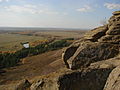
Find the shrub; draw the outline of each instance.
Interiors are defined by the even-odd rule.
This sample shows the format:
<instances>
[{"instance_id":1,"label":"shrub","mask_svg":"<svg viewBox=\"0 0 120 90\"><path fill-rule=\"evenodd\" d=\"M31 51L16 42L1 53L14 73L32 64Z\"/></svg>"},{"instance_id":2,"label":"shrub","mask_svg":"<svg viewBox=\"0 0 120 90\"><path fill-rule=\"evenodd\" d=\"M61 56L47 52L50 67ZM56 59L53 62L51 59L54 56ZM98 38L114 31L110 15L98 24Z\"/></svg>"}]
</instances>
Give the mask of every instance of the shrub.
<instances>
[{"instance_id":1,"label":"shrub","mask_svg":"<svg viewBox=\"0 0 120 90\"><path fill-rule=\"evenodd\" d=\"M66 41L68 40L58 40L60 41L56 41L52 43L47 43L38 45L34 47L26 48L24 48L14 53L8 53L0 54L0 68L4 68L13 66L17 65L17 63L21 60L19 59L24 58L28 56L29 55L35 55L46 52L46 51L55 50L60 48L65 47L71 44Z\"/></svg>"}]
</instances>

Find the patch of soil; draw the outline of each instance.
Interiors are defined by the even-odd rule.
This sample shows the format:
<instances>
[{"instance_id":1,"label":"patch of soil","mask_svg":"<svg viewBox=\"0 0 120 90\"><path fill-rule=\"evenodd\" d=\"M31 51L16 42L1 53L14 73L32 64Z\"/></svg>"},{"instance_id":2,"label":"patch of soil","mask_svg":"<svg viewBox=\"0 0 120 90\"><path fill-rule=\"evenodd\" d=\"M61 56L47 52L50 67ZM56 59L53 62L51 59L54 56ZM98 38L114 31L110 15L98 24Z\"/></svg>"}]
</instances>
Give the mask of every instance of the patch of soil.
<instances>
[{"instance_id":1,"label":"patch of soil","mask_svg":"<svg viewBox=\"0 0 120 90\"><path fill-rule=\"evenodd\" d=\"M48 74L57 70L61 68L62 67L64 67L64 65L61 58L62 53L62 49L59 50L51 51L38 55L25 58L24 58L22 62L24 63L18 66L13 67L5 69L3 69L7 72L1 74L0 77L0 84L6 84L17 81L18 80L25 79L23 78L32 79L34 77L42 75Z\"/></svg>"}]
</instances>

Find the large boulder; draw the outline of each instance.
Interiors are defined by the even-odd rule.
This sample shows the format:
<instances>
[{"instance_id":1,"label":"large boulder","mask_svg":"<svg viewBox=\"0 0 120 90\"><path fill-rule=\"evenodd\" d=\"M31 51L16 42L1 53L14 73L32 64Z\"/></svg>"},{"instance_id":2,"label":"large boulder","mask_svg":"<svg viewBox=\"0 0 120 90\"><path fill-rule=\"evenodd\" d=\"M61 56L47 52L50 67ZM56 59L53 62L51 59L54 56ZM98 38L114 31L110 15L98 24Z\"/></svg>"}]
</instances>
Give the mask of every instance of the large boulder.
<instances>
[{"instance_id":1,"label":"large boulder","mask_svg":"<svg viewBox=\"0 0 120 90\"><path fill-rule=\"evenodd\" d=\"M108 31L105 33L108 35L120 35L120 21L116 23L115 23L109 27Z\"/></svg>"},{"instance_id":2,"label":"large boulder","mask_svg":"<svg viewBox=\"0 0 120 90\"><path fill-rule=\"evenodd\" d=\"M79 39L79 46L76 51L75 49L74 52L75 53L72 53L72 55L68 53L64 53L63 57L65 57L69 56L69 58L64 59L64 61L66 65L66 67L70 68L71 69L81 69L81 68L89 66L91 63L104 60L115 57L115 56L119 54L120 42L120 16L119 11L115 12L114 12L112 17L109 19L109 23L108 24L94 29L90 31L86 34L84 36L80 41ZM69 49L73 47L71 46L68 48L67 48L65 52L69 50L69 52L73 52L74 51L72 51Z\"/></svg>"},{"instance_id":3,"label":"large boulder","mask_svg":"<svg viewBox=\"0 0 120 90\"><path fill-rule=\"evenodd\" d=\"M106 82L107 78L114 67L105 67L107 66L98 67L99 65L97 64L96 66L92 65L91 65L87 68L83 70L77 70L73 71L73 70L64 69L60 70L55 73L53 73L47 76L45 76L41 78L36 79L32 84L30 88L32 90L101 90L103 89Z\"/></svg>"},{"instance_id":4,"label":"large boulder","mask_svg":"<svg viewBox=\"0 0 120 90\"><path fill-rule=\"evenodd\" d=\"M101 26L90 31L84 35L84 38L92 41L96 41L100 38L105 35L105 34L108 29L108 25L103 25L105 26Z\"/></svg>"},{"instance_id":5,"label":"large boulder","mask_svg":"<svg viewBox=\"0 0 120 90\"><path fill-rule=\"evenodd\" d=\"M106 35L104 36L97 41L101 42L105 42L108 43L119 44L120 42L120 35Z\"/></svg>"},{"instance_id":6,"label":"large boulder","mask_svg":"<svg viewBox=\"0 0 120 90\"><path fill-rule=\"evenodd\" d=\"M113 11L113 15L120 15L120 11L115 11L114 13Z\"/></svg>"},{"instance_id":7,"label":"large boulder","mask_svg":"<svg viewBox=\"0 0 120 90\"><path fill-rule=\"evenodd\" d=\"M106 85L105 84L104 90L120 90L120 66L119 66L115 68L110 74L107 80Z\"/></svg>"},{"instance_id":8,"label":"large boulder","mask_svg":"<svg viewBox=\"0 0 120 90\"><path fill-rule=\"evenodd\" d=\"M99 43L95 42L97 43L87 43L83 45L80 46L72 57L69 59L67 61L68 64L70 69L78 69L89 66L90 64L91 63L104 60L115 57L119 52L119 47L116 45L114 45L106 43Z\"/></svg>"}]
</instances>

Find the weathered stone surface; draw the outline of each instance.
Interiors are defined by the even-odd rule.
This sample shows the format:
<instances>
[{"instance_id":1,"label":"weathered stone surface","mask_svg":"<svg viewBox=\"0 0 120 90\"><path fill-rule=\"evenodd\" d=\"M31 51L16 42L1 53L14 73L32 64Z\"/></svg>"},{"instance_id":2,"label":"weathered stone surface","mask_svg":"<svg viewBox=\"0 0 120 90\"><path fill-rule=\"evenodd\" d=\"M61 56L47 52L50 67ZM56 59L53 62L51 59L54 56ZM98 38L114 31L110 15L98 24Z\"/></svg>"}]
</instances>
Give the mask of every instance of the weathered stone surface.
<instances>
[{"instance_id":1,"label":"weathered stone surface","mask_svg":"<svg viewBox=\"0 0 120 90\"><path fill-rule=\"evenodd\" d=\"M89 66L90 64L91 63L99 61L104 60L111 58L115 56L119 53L119 47L117 45L113 45L106 43L86 43L86 44L82 46L82 45L78 48L74 55L69 59L68 58L67 62L69 66L69 68L73 69L77 69Z\"/></svg>"},{"instance_id":2,"label":"weathered stone surface","mask_svg":"<svg viewBox=\"0 0 120 90\"><path fill-rule=\"evenodd\" d=\"M75 53L80 45L83 45L90 42L91 41L84 39L80 39L82 40L78 40L64 50L63 51L62 55L62 59L64 62L67 68L69 68L69 66L67 62L67 60L71 58Z\"/></svg>"},{"instance_id":3,"label":"weathered stone surface","mask_svg":"<svg viewBox=\"0 0 120 90\"><path fill-rule=\"evenodd\" d=\"M108 35L120 35L120 25L116 24L118 25L113 26L115 25L110 26L108 31L105 33ZM119 24L120 24L120 23L119 22Z\"/></svg>"},{"instance_id":4,"label":"weathered stone surface","mask_svg":"<svg viewBox=\"0 0 120 90\"><path fill-rule=\"evenodd\" d=\"M84 35L84 38L87 39L94 41L96 41L101 37L105 35L105 33L108 29L108 25L104 25L106 26L102 26L94 29L90 31Z\"/></svg>"},{"instance_id":5,"label":"weathered stone surface","mask_svg":"<svg viewBox=\"0 0 120 90\"><path fill-rule=\"evenodd\" d=\"M73 71L71 70L61 71L57 72L57 74L56 76L54 72L53 74L54 76L49 75L51 76L49 77L47 76L43 78L41 78L36 81L34 81L34 82L31 86L31 90L101 90L103 89L106 82L107 78L109 74L113 68L114 67L108 68L109 67L105 68L105 67L103 68L90 66L90 67L87 68L82 71L82 70ZM41 86L42 81L43 83Z\"/></svg>"},{"instance_id":6,"label":"weathered stone surface","mask_svg":"<svg viewBox=\"0 0 120 90\"><path fill-rule=\"evenodd\" d=\"M66 64L66 66L72 69L80 69L80 68L89 66L90 64L91 63L99 61L104 60L115 57L118 54L120 45L119 42L120 44L120 14L118 12L114 12L115 15L110 18L108 25L105 25L94 29L90 31L86 34L85 35L81 40L79 43L79 48L73 53L71 54L73 55L69 55L69 57L70 58L66 58L64 61ZM64 56L68 57L66 56L68 56L65 52L63 56ZM85 41L82 41L83 40Z\"/></svg>"},{"instance_id":7,"label":"weathered stone surface","mask_svg":"<svg viewBox=\"0 0 120 90\"><path fill-rule=\"evenodd\" d=\"M62 54L62 58L64 61L66 66L67 65L68 67L68 63L66 61L72 56L73 56L76 51L78 47L79 46L71 46L67 48Z\"/></svg>"},{"instance_id":8,"label":"weathered stone surface","mask_svg":"<svg viewBox=\"0 0 120 90\"><path fill-rule=\"evenodd\" d=\"M105 84L106 80L108 76L111 71L111 69L106 69L108 68L104 69L100 69L100 68L98 69L89 69L81 72L77 71L67 74L64 75L59 78L59 83L60 87L59 85L59 90L102 90Z\"/></svg>"},{"instance_id":9,"label":"weathered stone surface","mask_svg":"<svg viewBox=\"0 0 120 90\"><path fill-rule=\"evenodd\" d=\"M115 15L111 16L109 20L108 19L109 24L116 24L118 20L119 23L120 19L120 13L119 15Z\"/></svg>"},{"instance_id":10,"label":"weathered stone surface","mask_svg":"<svg viewBox=\"0 0 120 90\"><path fill-rule=\"evenodd\" d=\"M120 65L120 54L119 56L109 59L102 61L100 61L93 63L90 64L90 68L114 68Z\"/></svg>"},{"instance_id":11,"label":"weathered stone surface","mask_svg":"<svg viewBox=\"0 0 120 90\"><path fill-rule=\"evenodd\" d=\"M120 66L119 66L115 68L110 74L107 80L106 85L105 84L104 90L120 90Z\"/></svg>"},{"instance_id":12,"label":"weathered stone surface","mask_svg":"<svg viewBox=\"0 0 120 90\"><path fill-rule=\"evenodd\" d=\"M31 90L35 90L42 89L44 82L43 80L38 80L37 82L32 84L30 88Z\"/></svg>"},{"instance_id":13,"label":"weathered stone surface","mask_svg":"<svg viewBox=\"0 0 120 90\"><path fill-rule=\"evenodd\" d=\"M120 11L115 11L114 13L113 11L113 15L120 15Z\"/></svg>"},{"instance_id":14,"label":"weathered stone surface","mask_svg":"<svg viewBox=\"0 0 120 90\"><path fill-rule=\"evenodd\" d=\"M105 42L108 43L119 44L120 42L120 35L106 35L104 36L97 41L101 42Z\"/></svg>"},{"instance_id":15,"label":"weathered stone surface","mask_svg":"<svg viewBox=\"0 0 120 90\"><path fill-rule=\"evenodd\" d=\"M28 80L24 79L25 80L21 80L17 85L15 90L25 90L31 86L30 82Z\"/></svg>"}]
</instances>

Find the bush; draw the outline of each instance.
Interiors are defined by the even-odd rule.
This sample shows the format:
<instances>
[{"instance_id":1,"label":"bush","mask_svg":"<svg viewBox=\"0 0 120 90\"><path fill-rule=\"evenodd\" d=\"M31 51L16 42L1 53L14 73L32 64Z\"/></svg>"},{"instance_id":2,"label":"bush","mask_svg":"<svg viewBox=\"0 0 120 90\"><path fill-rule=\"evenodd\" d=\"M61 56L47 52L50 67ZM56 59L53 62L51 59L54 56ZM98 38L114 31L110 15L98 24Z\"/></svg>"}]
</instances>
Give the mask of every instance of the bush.
<instances>
[{"instance_id":1,"label":"bush","mask_svg":"<svg viewBox=\"0 0 120 90\"><path fill-rule=\"evenodd\" d=\"M35 55L46 52L46 51L55 50L60 48L65 47L71 44L66 41L68 40L58 40L60 41L56 41L52 43L46 43L48 44L44 43L46 44L41 44L34 47L26 48L28 49L24 48L14 53L8 53L0 54L0 68L4 68L13 66L17 65L17 64L20 60L21 59L27 57L29 55Z\"/></svg>"}]
</instances>

